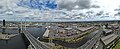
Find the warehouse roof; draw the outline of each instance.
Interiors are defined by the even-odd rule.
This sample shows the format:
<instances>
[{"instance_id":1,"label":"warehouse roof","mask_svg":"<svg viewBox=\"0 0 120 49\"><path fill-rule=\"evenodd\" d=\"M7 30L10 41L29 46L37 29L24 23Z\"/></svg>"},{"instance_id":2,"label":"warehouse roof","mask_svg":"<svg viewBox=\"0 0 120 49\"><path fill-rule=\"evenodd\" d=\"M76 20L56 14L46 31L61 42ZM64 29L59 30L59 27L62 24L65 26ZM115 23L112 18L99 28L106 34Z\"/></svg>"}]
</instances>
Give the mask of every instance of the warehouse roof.
<instances>
[{"instance_id":1,"label":"warehouse roof","mask_svg":"<svg viewBox=\"0 0 120 49\"><path fill-rule=\"evenodd\" d=\"M102 38L101 39L104 44L107 45L117 38L118 36L119 35L111 34Z\"/></svg>"}]
</instances>

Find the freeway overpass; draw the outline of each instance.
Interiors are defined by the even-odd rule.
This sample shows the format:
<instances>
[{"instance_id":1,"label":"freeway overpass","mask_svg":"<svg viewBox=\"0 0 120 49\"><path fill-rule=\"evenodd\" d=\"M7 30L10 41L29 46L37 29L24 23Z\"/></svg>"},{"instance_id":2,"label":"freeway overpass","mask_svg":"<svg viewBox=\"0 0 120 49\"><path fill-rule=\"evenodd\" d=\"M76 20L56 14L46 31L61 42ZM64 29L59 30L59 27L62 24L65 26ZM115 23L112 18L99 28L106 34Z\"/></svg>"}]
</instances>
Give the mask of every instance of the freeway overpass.
<instances>
[{"instance_id":1,"label":"freeway overpass","mask_svg":"<svg viewBox=\"0 0 120 49\"><path fill-rule=\"evenodd\" d=\"M21 29L21 33L23 33L29 41L33 48L36 49L49 49L49 47L45 44L47 43L42 42L37 39L32 35L31 35L29 31L25 29ZM19 29L19 27L7 27L1 26L3 27L0 27L1 28L14 29ZM23 28L23 27L22 26L22 28ZM25 27L24 26L24 28L25 28Z\"/></svg>"},{"instance_id":2,"label":"freeway overpass","mask_svg":"<svg viewBox=\"0 0 120 49\"><path fill-rule=\"evenodd\" d=\"M94 31L97 32L95 36L90 40L85 43L85 44L78 48L76 49L92 49L92 47L96 44L99 39L100 41L100 39L102 32L103 28L98 29L100 30Z\"/></svg>"},{"instance_id":3,"label":"freeway overpass","mask_svg":"<svg viewBox=\"0 0 120 49\"><path fill-rule=\"evenodd\" d=\"M40 41L31 35L29 31L27 30L23 30L23 32L27 38L30 42L34 49L49 49L49 47L44 44Z\"/></svg>"}]
</instances>

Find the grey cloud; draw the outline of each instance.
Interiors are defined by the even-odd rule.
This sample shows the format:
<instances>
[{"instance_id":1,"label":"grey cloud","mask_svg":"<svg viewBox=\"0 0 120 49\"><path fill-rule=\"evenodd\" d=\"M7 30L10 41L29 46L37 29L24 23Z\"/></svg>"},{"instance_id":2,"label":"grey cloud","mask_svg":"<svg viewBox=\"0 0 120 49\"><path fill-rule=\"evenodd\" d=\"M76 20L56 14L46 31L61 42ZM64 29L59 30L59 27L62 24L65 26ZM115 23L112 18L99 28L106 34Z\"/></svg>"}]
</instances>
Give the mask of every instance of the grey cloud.
<instances>
[{"instance_id":1,"label":"grey cloud","mask_svg":"<svg viewBox=\"0 0 120 49\"><path fill-rule=\"evenodd\" d=\"M4 8L2 7L4 6L0 6L0 9Z\"/></svg>"},{"instance_id":2,"label":"grey cloud","mask_svg":"<svg viewBox=\"0 0 120 49\"><path fill-rule=\"evenodd\" d=\"M90 8L90 0L79 0L77 3L78 6L79 4L79 7L83 9L86 8Z\"/></svg>"},{"instance_id":3,"label":"grey cloud","mask_svg":"<svg viewBox=\"0 0 120 49\"><path fill-rule=\"evenodd\" d=\"M73 8L75 5L76 4L71 2L67 3L63 2L60 4L59 5L60 10L61 9L65 9L69 10L73 9Z\"/></svg>"},{"instance_id":4,"label":"grey cloud","mask_svg":"<svg viewBox=\"0 0 120 49\"><path fill-rule=\"evenodd\" d=\"M74 9L74 6L78 5L79 7L79 9L86 9L90 8L90 0L75 0L75 2L71 2L68 0L68 2L66 1L61 1L59 4L59 8L61 9L65 9L70 10Z\"/></svg>"},{"instance_id":5,"label":"grey cloud","mask_svg":"<svg viewBox=\"0 0 120 49\"><path fill-rule=\"evenodd\" d=\"M96 5L91 5L91 8L100 8L100 6Z\"/></svg>"}]
</instances>

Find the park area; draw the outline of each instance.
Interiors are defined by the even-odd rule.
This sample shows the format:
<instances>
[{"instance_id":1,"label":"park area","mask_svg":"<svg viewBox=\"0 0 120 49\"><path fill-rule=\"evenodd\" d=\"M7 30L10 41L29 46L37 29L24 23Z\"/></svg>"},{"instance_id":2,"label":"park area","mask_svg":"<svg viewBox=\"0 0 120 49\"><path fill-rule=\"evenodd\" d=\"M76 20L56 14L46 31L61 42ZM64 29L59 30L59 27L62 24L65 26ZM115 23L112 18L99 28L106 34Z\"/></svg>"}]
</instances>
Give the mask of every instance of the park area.
<instances>
[{"instance_id":1,"label":"park area","mask_svg":"<svg viewBox=\"0 0 120 49\"><path fill-rule=\"evenodd\" d=\"M115 47L112 49L120 49L120 40L119 40Z\"/></svg>"}]
</instances>

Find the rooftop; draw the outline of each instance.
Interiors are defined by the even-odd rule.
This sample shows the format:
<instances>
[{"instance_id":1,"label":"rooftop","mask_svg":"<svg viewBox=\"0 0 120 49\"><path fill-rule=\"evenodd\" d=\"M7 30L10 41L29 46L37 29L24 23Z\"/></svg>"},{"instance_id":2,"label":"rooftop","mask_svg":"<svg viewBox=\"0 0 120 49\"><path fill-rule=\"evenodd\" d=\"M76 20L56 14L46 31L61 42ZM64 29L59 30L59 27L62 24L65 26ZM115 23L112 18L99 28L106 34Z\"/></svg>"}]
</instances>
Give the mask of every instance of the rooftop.
<instances>
[{"instance_id":1,"label":"rooftop","mask_svg":"<svg viewBox=\"0 0 120 49\"><path fill-rule=\"evenodd\" d=\"M117 38L118 36L119 35L111 34L102 38L101 39L104 44L107 45Z\"/></svg>"},{"instance_id":2,"label":"rooftop","mask_svg":"<svg viewBox=\"0 0 120 49\"><path fill-rule=\"evenodd\" d=\"M78 27L80 28L76 28L81 31L85 31L93 28L94 27Z\"/></svg>"},{"instance_id":3,"label":"rooftop","mask_svg":"<svg viewBox=\"0 0 120 49\"><path fill-rule=\"evenodd\" d=\"M109 29L104 29L105 33L108 33L113 31Z\"/></svg>"}]
</instances>

